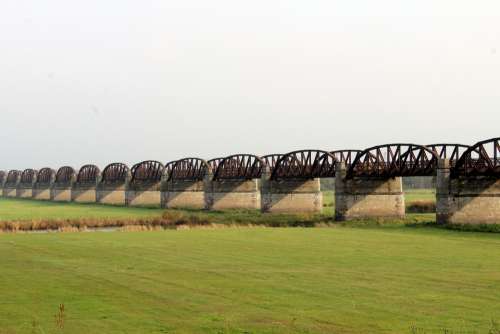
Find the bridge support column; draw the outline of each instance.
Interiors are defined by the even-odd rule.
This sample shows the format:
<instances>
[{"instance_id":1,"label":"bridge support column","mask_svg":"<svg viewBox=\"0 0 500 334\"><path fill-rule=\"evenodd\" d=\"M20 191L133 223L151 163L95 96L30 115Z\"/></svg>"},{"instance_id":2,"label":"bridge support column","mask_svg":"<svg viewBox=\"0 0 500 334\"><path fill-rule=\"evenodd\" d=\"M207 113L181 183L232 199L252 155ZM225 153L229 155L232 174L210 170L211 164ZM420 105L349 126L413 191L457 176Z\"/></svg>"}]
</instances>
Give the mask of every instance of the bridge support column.
<instances>
[{"instance_id":1,"label":"bridge support column","mask_svg":"<svg viewBox=\"0 0 500 334\"><path fill-rule=\"evenodd\" d=\"M128 189L126 192L126 203L128 206L151 207L160 207L161 203L161 182L150 184L130 184Z\"/></svg>"},{"instance_id":2,"label":"bridge support column","mask_svg":"<svg viewBox=\"0 0 500 334\"><path fill-rule=\"evenodd\" d=\"M320 179L318 178L307 180L296 179L274 180L270 180L270 173L263 173L261 181L262 187L262 200L261 209L263 212L276 213L290 213L313 212L321 212L323 205L323 195L321 191Z\"/></svg>"},{"instance_id":3,"label":"bridge support column","mask_svg":"<svg viewBox=\"0 0 500 334\"><path fill-rule=\"evenodd\" d=\"M450 178L450 165L449 160L444 159L438 161L438 167L436 197L437 202L436 209L436 219L439 224L500 224L500 179L494 177L484 176L462 176L455 178Z\"/></svg>"},{"instance_id":4,"label":"bridge support column","mask_svg":"<svg viewBox=\"0 0 500 334\"><path fill-rule=\"evenodd\" d=\"M71 195L72 197L72 201L79 203L96 203L97 201L97 193L96 184L83 184L75 183L72 189Z\"/></svg>"},{"instance_id":5,"label":"bridge support column","mask_svg":"<svg viewBox=\"0 0 500 334\"><path fill-rule=\"evenodd\" d=\"M336 171L335 194L335 219L339 221L350 220L373 218L405 218L405 204L401 177L392 178L388 179L384 178L360 177L355 177L351 179L346 179L346 168L344 163L338 163Z\"/></svg>"},{"instance_id":6,"label":"bridge support column","mask_svg":"<svg viewBox=\"0 0 500 334\"><path fill-rule=\"evenodd\" d=\"M65 183L61 184L56 182L57 183L54 183L50 191L50 200L58 202L71 202L72 198L72 183Z\"/></svg>"},{"instance_id":7,"label":"bridge support column","mask_svg":"<svg viewBox=\"0 0 500 334\"><path fill-rule=\"evenodd\" d=\"M22 183L17 187L16 196L16 197L21 198L32 198L33 196L33 185L31 184L22 184Z\"/></svg>"},{"instance_id":8,"label":"bridge support column","mask_svg":"<svg viewBox=\"0 0 500 334\"><path fill-rule=\"evenodd\" d=\"M119 184L108 184L100 183L97 187L96 196L96 200L98 203L105 204L114 205L125 206L127 202L127 183Z\"/></svg>"},{"instance_id":9,"label":"bridge support column","mask_svg":"<svg viewBox=\"0 0 500 334\"><path fill-rule=\"evenodd\" d=\"M6 184L3 189L3 196L6 197L16 197L17 195L17 187L13 185L8 185Z\"/></svg>"},{"instance_id":10,"label":"bridge support column","mask_svg":"<svg viewBox=\"0 0 500 334\"><path fill-rule=\"evenodd\" d=\"M33 188L33 194L32 198L38 200L51 200L51 194L52 184L36 184Z\"/></svg>"},{"instance_id":11,"label":"bridge support column","mask_svg":"<svg viewBox=\"0 0 500 334\"><path fill-rule=\"evenodd\" d=\"M178 180L173 180L171 181L166 181L162 187L162 207L167 208L180 208L201 209L205 209L205 202L204 181Z\"/></svg>"},{"instance_id":12,"label":"bridge support column","mask_svg":"<svg viewBox=\"0 0 500 334\"><path fill-rule=\"evenodd\" d=\"M260 179L242 180L213 180L210 172L205 179L205 208L209 210L242 209L260 209L261 205L260 183Z\"/></svg>"},{"instance_id":13,"label":"bridge support column","mask_svg":"<svg viewBox=\"0 0 500 334\"><path fill-rule=\"evenodd\" d=\"M12 180L11 182L7 181L4 185L3 190L3 196L6 197L16 197L17 195L17 188L20 182L21 176L20 172L17 176L16 180Z\"/></svg>"}]
</instances>

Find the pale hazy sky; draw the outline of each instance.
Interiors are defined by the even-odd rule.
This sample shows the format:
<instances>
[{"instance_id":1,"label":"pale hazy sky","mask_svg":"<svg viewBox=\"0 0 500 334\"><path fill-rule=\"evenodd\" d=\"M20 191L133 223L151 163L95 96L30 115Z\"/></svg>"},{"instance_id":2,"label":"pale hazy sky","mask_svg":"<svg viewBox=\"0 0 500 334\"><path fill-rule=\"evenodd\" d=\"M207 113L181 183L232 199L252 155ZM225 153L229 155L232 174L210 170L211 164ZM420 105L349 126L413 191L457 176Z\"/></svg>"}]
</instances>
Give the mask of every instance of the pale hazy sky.
<instances>
[{"instance_id":1,"label":"pale hazy sky","mask_svg":"<svg viewBox=\"0 0 500 334\"><path fill-rule=\"evenodd\" d=\"M302 148L336 149L359 148L390 142L470 142L500 136L500 1L496 0L356 0L264 0L241 1L233 0L140 0L0 0L0 111L1 169L70 165L78 167L85 163L95 163L103 167L109 162L122 161L131 164L140 160L153 159L164 162L188 156L209 158L236 153L280 153Z\"/></svg>"}]
</instances>

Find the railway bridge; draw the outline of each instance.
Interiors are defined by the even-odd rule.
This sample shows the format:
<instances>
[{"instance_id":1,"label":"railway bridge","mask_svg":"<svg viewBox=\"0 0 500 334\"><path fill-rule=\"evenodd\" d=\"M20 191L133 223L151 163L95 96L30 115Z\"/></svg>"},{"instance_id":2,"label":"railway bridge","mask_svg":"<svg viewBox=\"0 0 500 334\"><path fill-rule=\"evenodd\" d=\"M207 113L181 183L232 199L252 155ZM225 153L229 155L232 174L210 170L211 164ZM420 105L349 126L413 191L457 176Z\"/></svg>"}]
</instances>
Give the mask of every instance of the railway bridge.
<instances>
[{"instance_id":1,"label":"railway bridge","mask_svg":"<svg viewBox=\"0 0 500 334\"><path fill-rule=\"evenodd\" d=\"M238 209L256 209L271 213L320 212L323 208L323 196L320 180L325 177L335 179L335 220L348 220L370 218L400 218L405 216L405 202L402 184L403 177L426 176L436 178L436 218L439 223L482 224L500 223L500 137L486 140L470 145L444 143L423 145L411 143L401 143L378 145L362 150L330 150L308 149L281 154L272 154L260 156L249 154L237 154L209 160L193 157L163 163L159 161L150 160L137 163L131 168L120 162L111 163L101 171L98 166L87 164L77 170L68 165L55 170L49 168L0 171L1 194L6 197L32 198L42 200L85 202L135 206L150 205L172 208L185 208L215 210Z\"/></svg>"}]
</instances>

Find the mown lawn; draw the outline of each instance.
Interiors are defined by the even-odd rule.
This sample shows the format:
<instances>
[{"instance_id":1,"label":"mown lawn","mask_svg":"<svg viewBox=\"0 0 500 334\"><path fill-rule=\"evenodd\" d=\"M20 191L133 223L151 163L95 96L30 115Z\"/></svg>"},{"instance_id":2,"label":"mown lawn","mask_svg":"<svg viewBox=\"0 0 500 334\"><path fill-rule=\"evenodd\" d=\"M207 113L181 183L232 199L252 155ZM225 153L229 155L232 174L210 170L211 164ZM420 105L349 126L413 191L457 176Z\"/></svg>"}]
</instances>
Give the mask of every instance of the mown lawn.
<instances>
[{"instance_id":1,"label":"mown lawn","mask_svg":"<svg viewBox=\"0 0 500 334\"><path fill-rule=\"evenodd\" d=\"M364 228L337 227L333 228L242 228L175 230L149 232L0 234L0 333L324 333L495 333L495 322L500 322L500 234L467 233L422 227L418 228L402 227ZM64 304L64 312L57 318L59 304Z\"/></svg>"}]
</instances>

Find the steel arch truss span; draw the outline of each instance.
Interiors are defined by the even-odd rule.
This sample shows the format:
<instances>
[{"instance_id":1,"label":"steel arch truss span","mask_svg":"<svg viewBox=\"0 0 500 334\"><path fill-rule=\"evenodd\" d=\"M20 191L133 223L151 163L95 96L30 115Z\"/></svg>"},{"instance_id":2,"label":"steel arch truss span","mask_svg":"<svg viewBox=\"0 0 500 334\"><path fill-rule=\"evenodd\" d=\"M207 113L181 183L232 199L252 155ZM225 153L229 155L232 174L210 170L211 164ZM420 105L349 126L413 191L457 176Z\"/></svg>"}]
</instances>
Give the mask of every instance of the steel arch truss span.
<instances>
[{"instance_id":1,"label":"steel arch truss span","mask_svg":"<svg viewBox=\"0 0 500 334\"><path fill-rule=\"evenodd\" d=\"M132 175L131 183L153 183L160 182L163 174L164 168L163 164L157 161L149 160L138 163L132 167L131 173Z\"/></svg>"},{"instance_id":2,"label":"steel arch truss span","mask_svg":"<svg viewBox=\"0 0 500 334\"><path fill-rule=\"evenodd\" d=\"M166 171L168 174L168 181L183 181L181 180L190 181L198 181L203 180L208 171L209 167L208 163L204 160L199 158L183 158L185 159L178 160L172 163L167 164Z\"/></svg>"},{"instance_id":3,"label":"steel arch truss span","mask_svg":"<svg viewBox=\"0 0 500 334\"><path fill-rule=\"evenodd\" d=\"M37 174L38 172L36 170L32 169L27 169L23 171L21 175L21 179L20 183L23 184L29 184L33 183L36 179Z\"/></svg>"},{"instance_id":4,"label":"steel arch truss span","mask_svg":"<svg viewBox=\"0 0 500 334\"><path fill-rule=\"evenodd\" d=\"M102 173L102 178L100 182L110 184L126 183L129 171L129 167L123 163L112 163L105 167Z\"/></svg>"},{"instance_id":5,"label":"steel arch truss span","mask_svg":"<svg viewBox=\"0 0 500 334\"><path fill-rule=\"evenodd\" d=\"M261 157L261 158L265 163L266 166L272 171L275 167L280 158L284 155L280 154L271 154Z\"/></svg>"},{"instance_id":6,"label":"steel arch truss span","mask_svg":"<svg viewBox=\"0 0 500 334\"><path fill-rule=\"evenodd\" d=\"M247 180L259 178L261 177L264 165L265 164L262 159L254 155L242 154L234 155L224 158L219 162L216 170L215 170L213 179L216 180L230 179L237 180Z\"/></svg>"},{"instance_id":7,"label":"steel arch truss span","mask_svg":"<svg viewBox=\"0 0 500 334\"><path fill-rule=\"evenodd\" d=\"M16 184L18 179L21 174L21 171L17 170L10 170L7 175L6 185L14 185Z\"/></svg>"},{"instance_id":8,"label":"steel arch truss span","mask_svg":"<svg viewBox=\"0 0 500 334\"><path fill-rule=\"evenodd\" d=\"M75 170L71 167L68 166L64 166L59 169L56 174L55 182L58 183L70 183L73 178L75 174Z\"/></svg>"},{"instance_id":9,"label":"steel arch truss span","mask_svg":"<svg viewBox=\"0 0 500 334\"><path fill-rule=\"evenodd\" d=\"M85 165L81 167L78 173L77 180L78 183L95 183L99 180L98 179L100 173L100 169L97 166L88 164L90 165Z\"/></svg>"},{"instance_id":10,"label":"steel arch truss span","mask_svg":"<svg viewBox=\"0 0 500 334\"><path fill-rule=\"evenodd\" d=\"M462 155L451 169L451 177L466 176L491 176L500 177L500 137L491 139L479 142L472 146L462 154Z\"/></svg>"},{"instance_id":11,"label":"steel arch truss span","mask_svg":"<svg viewBox=\"0 0 500 334\"><path fill-rule=\"evenodd\" d=\"M348 167L349 167L357 156L357 155L363 151L360 150L339 150L330 152L335 158L336 162L344 162L347 168Z\"/></svg>"},{"instance_id":12,"label":"steel arch truss span","mask_svg":"<svg viewBox=\"0 0 500 334\"><path fill-rule=\"evenodd\" d=\"M335 177L335 157L328 152L319 150L302 150L288 153L282 156L276 163L272 171L271 178L272 180L285 179L307 179L320 178Z\"/></svg>"},{"instance_id":13,"label":"steel arch truss span","mask_svg":"<svg viewBox=\"0 0 500 334\"><path fill-rule=\"evenodd\" d=\"M38 172L37 177L37 183L40 184L50 184L51 181L55 172L53 169L49 168L43 168Z\"/></svg>"},{"instance_id":14,"label":"steel arch truss span","mask_svg":"<svg viewBox=\"0 0 500 334\"><path fill-rule=\"evenodd\" d=\"M432 150L437 154L439 159L448 159L451 165L454 165L462 155L462 154L471 147L467 145L457 144L430 144L432 145L425 145Z\"/></svg>"},{"instance_id":15,"label":"steel arch truss span","mask_svg":"<svg viewBox=\"0 0 500 334\"><path fill-rule=\"evenodd\" d=\"M413 144L390 144L372 147L359 153L347 171L347 178L358 177L385 177L383 178L410 176L430 176L434 175L437 167L438 154L431 149L425 146Z\"/></svg>"},{"instance_id":16,"label":"steel arch truss span","mask_svg":"<svg viewBox=\"0 0 500 334\"><path fill-rule=\"evenodd\" d=\"M224 159L225 158L216 158L212 159L207 162L213 174L214 173L217 171L217 170L220 164Z\"/></svg>"}]
</instances>

